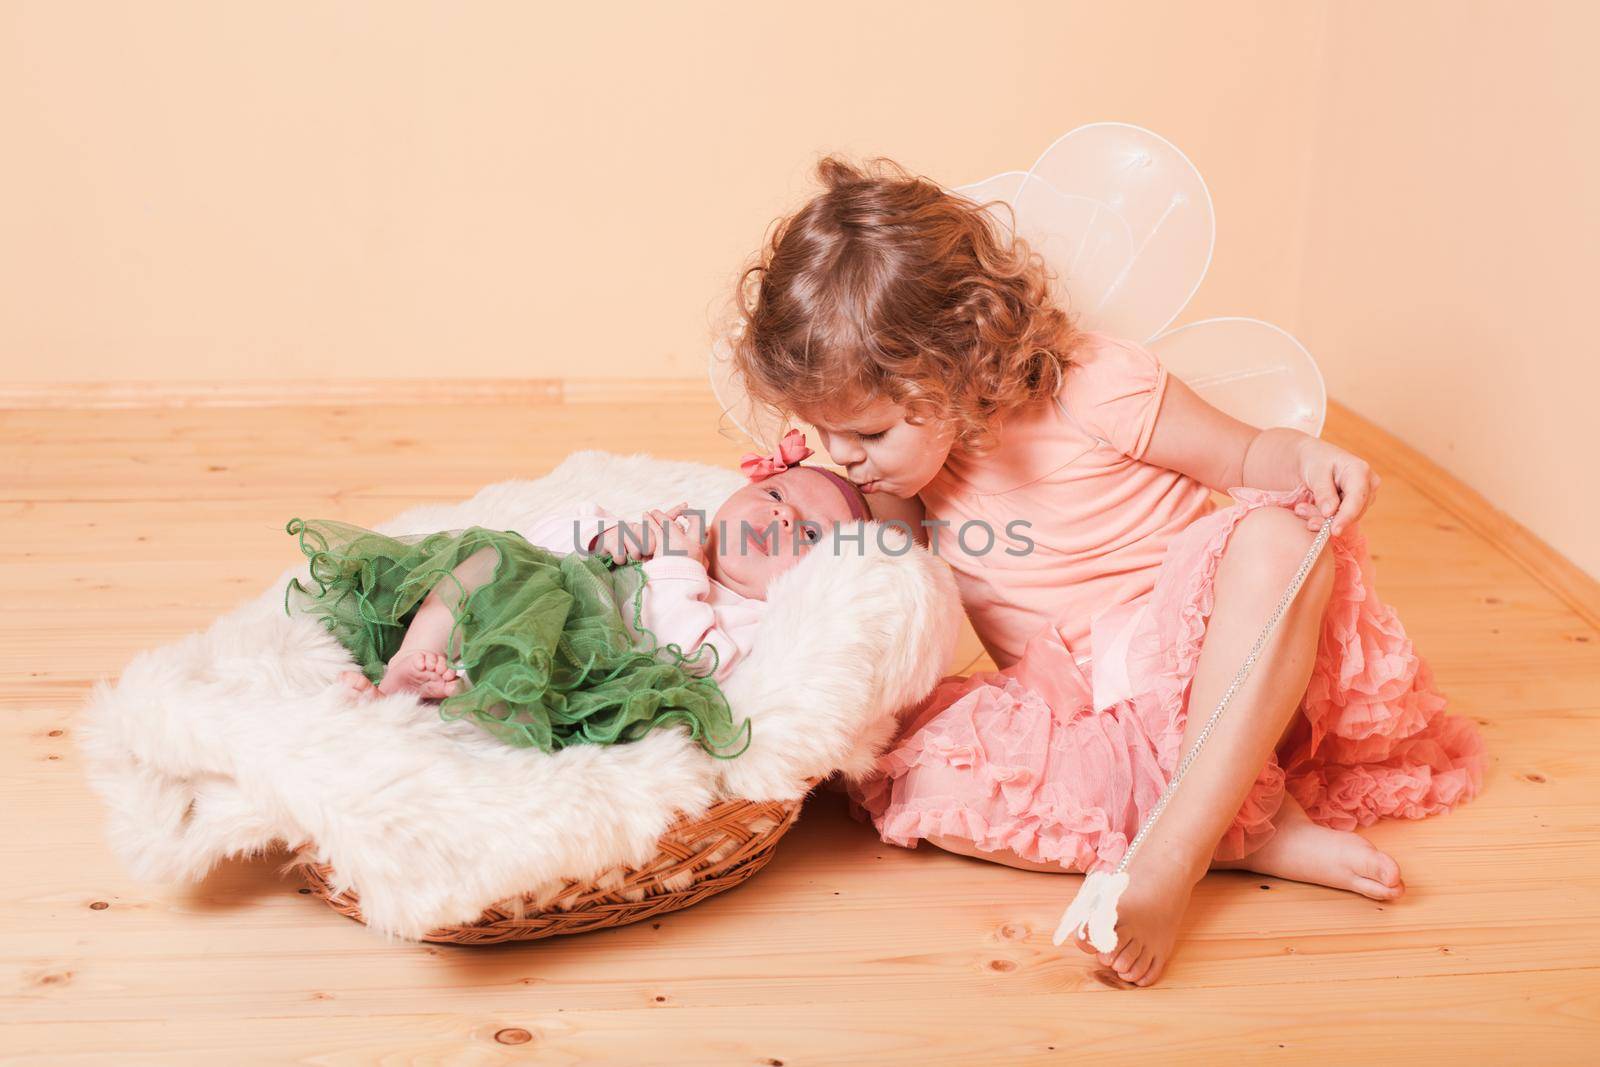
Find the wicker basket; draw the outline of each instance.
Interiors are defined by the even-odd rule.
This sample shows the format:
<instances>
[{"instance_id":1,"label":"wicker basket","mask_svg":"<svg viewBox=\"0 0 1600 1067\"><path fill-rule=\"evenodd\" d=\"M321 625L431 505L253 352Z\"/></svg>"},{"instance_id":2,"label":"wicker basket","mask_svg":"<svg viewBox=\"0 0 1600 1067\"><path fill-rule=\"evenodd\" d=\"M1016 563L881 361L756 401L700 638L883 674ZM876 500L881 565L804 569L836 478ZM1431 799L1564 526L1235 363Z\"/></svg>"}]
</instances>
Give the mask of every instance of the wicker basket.
<instances>
[{"instance_id":1,"label":"wicker basket","mask_svg":"<svg viewBox=\"0 0 1600 1067\"><path fill-rule=\"evenodd\" d=\"M777 843L798 817L804 798L781 802L722 801L694 820L681 818L660 837L657 855L643 868L615 867L587 884L568 880L543 892L533 892L495 904L472 924L437 928L423 936L423 941L476 945L580 933L628 924L683 908L738 885L770 862ZM343 915L364 922L355 891L337 893L331 885L332 868L306 861L298 866L311 890Z\"/></svg>"}]
</instances>

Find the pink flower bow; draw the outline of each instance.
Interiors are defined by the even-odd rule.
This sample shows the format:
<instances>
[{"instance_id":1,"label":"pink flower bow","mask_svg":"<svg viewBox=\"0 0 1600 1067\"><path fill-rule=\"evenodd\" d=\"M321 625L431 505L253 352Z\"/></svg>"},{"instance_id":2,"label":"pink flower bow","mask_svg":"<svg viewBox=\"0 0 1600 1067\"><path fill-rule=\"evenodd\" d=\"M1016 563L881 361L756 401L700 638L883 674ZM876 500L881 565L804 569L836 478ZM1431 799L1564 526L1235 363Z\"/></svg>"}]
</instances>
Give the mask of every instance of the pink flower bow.
<instances>
[{"instance_id":1,"label":"pink flower bow","mask_svg":"<svg viewBox=\"0 0 1600 1067\"><path fill-rule=\"evenodd\" d=\"M813 450L806 446L804 433L796 429L791 429L780 442L777 450L772 456L765 456L755 453L747 453L741 458L740 469L752 482L761 480L788 469L813 454Z\"/></svg>"}]
</instances>

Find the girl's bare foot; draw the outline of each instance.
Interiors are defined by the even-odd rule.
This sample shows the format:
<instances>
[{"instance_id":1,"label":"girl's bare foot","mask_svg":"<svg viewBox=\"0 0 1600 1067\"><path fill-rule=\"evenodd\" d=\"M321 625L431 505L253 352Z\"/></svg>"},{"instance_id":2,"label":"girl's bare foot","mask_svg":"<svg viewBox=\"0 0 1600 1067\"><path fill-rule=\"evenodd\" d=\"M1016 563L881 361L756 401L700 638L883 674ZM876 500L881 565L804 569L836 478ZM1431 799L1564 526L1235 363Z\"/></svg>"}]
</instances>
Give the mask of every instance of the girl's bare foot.
<instances>
[{"instance_id":1,"label":"girl's bare foot","mask_svg":"<svg viewBox=\"0 0 1600 1067\"><path fill-rule=\"evenodd\" d=\"M1313 823L1298 804L1287 797L1276 821L1276 831L1266 844L1241 860L1213 864L1213 869L1245 869L1268 875L1355 892L1376 900L1395 900L1405 891L1397 862L1355 833L1333 830ZM1172 952L1179 924L1196 880L1178 865L1141 853L1130 866L1128 885L1118 903L1118 944L1114 953L1097 953L1098 962L1116 972L1124 981L1148 987L1161 976ZM1085 952L1095 952L1087 941L1077 942Z\"/></svg>"},{"instance_id":2,"label":"girl's bare foot","mask_svg":"<svg viewBox=\"0 0 1600 1067\"><path fill-rule=\"evenodd\" d=\"M1215 866L1254 871L1263 874L1355 892L1375 900L1396 900L1405 890L1398 863L1358 834L1326 828L1311 821L1298 804L1288 798L1275 821L1276 832L1262 847L1242 859Z\"/></svg>"},{"instance_id":3,"label":"girl's bare foot","mask_svg":"<svg viewBox=\"0 0 1600 1067\"><path fill-rule=\"evenodd\" d=\"M455 671L449 667L447 658L440 652L420 650L397 656L389 663L382 681L377 688L380 693L414 692L427 699L440 699L454 695L463 688L463 682Z\"/></svg>"},{"instance_id":4,"label":"girl's bare foot","mask_svg":"<svg viewBox=\"0 0 1600 1067\"><path fill-rule=\"evenodd\" d=\"M1095 955L1100 965L1112 969L1124 982L1147 987L1161 976L1171 956L1182 917L1199 876L1174 860L1141 852L1129 867L1129 882L1117 904L1117 947L1110 953L1098 953L1084 938L1076 941L1080 949Z\"/></svg>"},{"instance_id":5,"label":"girl's bare foot","mask_svg":"<svg viewBox=\"0 0 1600 1067\"><path fill-rule=\"evenodd\" d=\"M366 675L359 671L345 671L340 674L339 681L350 696L359 701L372 699L378 694L378 690Z\"/></svg>"}]
</instances>

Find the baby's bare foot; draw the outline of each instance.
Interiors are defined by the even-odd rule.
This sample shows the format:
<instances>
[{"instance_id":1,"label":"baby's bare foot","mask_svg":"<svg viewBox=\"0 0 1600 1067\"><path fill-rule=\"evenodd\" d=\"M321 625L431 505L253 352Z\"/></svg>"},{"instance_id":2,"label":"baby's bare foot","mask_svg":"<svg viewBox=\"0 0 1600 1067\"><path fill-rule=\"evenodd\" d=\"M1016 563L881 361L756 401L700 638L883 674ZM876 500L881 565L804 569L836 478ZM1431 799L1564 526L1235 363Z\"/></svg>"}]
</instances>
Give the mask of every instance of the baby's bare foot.
<instances>
[{"instance_id":1,"label":"baby's bare foot","mask_svg":"<svg viewBox=\"0 0 1600 1067\"><path fill-rule=\"evenodd\" d=\"M449 667L447 658L441 652L417 651L396 657L388 665L384 678L377 688L381 693L414 692L427 699L440 699L454 695L464 687L458 673Z\"/></svg>"},{"instance_id":2,"label":"baby's bare foot","mask_svg":"<svg viewBox=\"0 0 1600 1067\"><path fill-rule=\"evenodd\" d=\"M1081 950L1094 954L1101 965L1111 969L1124 981L1140 986L1152 985L1162 974L1171 956L1181 921L1197 878L1180 865L1141 853L1129 866L1129 882L1117 904L1117 945L1111 953L1097 952L1085 938L1076 941Z\"/></svg>"},{"instance_id":3,"label":"baby's bare foot","mask_svg":"<svg viewBox=\"0 0 1600 1067\"><path fill-rule=\"evenodd\" d=\"M358 671L345 671L340 674L339 681L351 697L358 701L370 700L378 695L378 690L366 675Z\"/></svg>"},{"instance_id":4,"label":"baby's bare foot","mask_svg":"<svg viewBox=\"0 0 1600 1067\"><path fill-rule=\"evenodd\" d=\"M1355 892L1376 900L1393 900L1404 894L1404 885L1399 867L1395 860L1356 833L1335 830L1313 823L1299 806L1286 803L1277 822L1277 830L1266 844L1246 857L1222 866L1245 869L1272 876Z\"/></svg>"}]
</instances>

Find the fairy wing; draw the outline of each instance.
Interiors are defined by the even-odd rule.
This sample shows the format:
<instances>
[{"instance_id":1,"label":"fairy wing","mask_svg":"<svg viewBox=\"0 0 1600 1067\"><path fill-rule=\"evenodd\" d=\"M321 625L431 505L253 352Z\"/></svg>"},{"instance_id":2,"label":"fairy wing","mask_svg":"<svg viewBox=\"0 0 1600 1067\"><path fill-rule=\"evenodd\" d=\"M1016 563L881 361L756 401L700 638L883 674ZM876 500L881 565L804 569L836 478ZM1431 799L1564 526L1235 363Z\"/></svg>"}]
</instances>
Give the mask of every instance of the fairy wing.
<instances>
[{"instance_id":1,"label":"fairy wing","mask_svg":"<svg viewBox=\"0 0 1600 1067\"><path fill-rule=\"evenodd\" d=\"M1197 291L1209 266L1215 242L1214 211L1209 191L1194 164L1170 142L1147 130L1124 123L1094 123L1068 132L1047 148L1027 171L1010 171L953 191L985 205L1004 230L1026 239L1051 268L1056 297L1082 327L1142 342L1210 403L1255 426L1291 426L1315 434L1321 429L1326 400L1321 374L1305 347L1280 328L1249 318L1210 319L1163 333Z\"/></svg>"},{"instance_id":2,"label":"fairy wing","mask_svg":"<svg viewBox=\"0 0 1600 1067\"><path fill-rule=\"evenodd\" d=\"M1154 336L1177 316L1201 283L1210 261L1215 231L1211 197L1197 170L1175 146L1143 128L1120 123L1097 123L1080 127L1055 140L1025 172L1009 172L955 191L978 201L1002 200L1015 216L1015 232L1041 254L1058 280L1057 297L1085 328L1142 341Z\"/></svg>"},{"instance_id":3,"label":"fairy wing","mask_svg":"<svg viewBox=\"0 0 1600 1067\"><path fill-rule=\"evenodd\" d=\"M1147 343L1150 351L1210 404L1252 426L1292 428L1313 435L1320 434L1326 412L1326 390L1321 371L1307 349L1292 334L1272 324L1252 318L1224 317L1198 321L1163 333Z\"/></svg>"}]
</instances>

